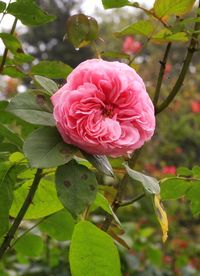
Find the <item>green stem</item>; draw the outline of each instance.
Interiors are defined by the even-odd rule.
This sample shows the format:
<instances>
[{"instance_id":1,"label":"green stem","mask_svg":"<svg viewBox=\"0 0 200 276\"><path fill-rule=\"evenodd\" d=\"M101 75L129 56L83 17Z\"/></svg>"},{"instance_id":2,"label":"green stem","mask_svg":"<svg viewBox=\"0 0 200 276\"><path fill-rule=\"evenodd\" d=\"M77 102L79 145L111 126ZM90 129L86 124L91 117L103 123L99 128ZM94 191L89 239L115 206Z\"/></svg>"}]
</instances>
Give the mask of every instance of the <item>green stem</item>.
<instances>
[{"instance_id":1,"label":"green stem","mask_svg":"<svg viewBox=\"0 0 200 276\"><path fill-rule=\"evenodd\" d=\"M162 61L160 61L160 69L159 73L156 87L153 101L155 108L157 105L158 101L160 92L163 79L165 71L166 64L168 57L171 46L171 43L168 43L163 57Z\"/></svg>"},{"instance_id":2,"label":"green stem","mask_svg":"<svg viewBox=\"0 0 200 276\"><path fill-rule=\"evenodd\" d=\"M8 52L8 48L6 47L4 51L0 67L0 73L3 71L5 63L6 63L6 60ZM18 20L16 17L15 19L12 26L10 33L12 35L14 32L17 24L17 20Z\"/></svg>"},{"instance_id":3,"label":"green stem","mask_svg":"<svg viewBox=\"0 0 200 276\"><path fill-rule=\"evenodd\" d=\"M36 173L29 191L25 200L18 214L8 232L0 248L0 261L6 251L10 246L10 244L15 234L29 207L32 202L33 198L38 187L40 181L42 177L41 172L42 174L42 169L37 169Z\"/></svg>"}]
</instances>

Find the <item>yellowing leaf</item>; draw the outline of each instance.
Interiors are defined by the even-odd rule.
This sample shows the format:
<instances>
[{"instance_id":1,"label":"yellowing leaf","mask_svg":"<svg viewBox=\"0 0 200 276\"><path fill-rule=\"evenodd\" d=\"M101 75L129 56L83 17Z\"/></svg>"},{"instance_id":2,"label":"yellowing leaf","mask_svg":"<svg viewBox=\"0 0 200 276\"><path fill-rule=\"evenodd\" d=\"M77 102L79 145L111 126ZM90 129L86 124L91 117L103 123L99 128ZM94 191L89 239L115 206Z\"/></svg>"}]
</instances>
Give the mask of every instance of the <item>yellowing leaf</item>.
<instances>
[{"instance_id":1,"label":"yellowing leaf","mask_svg":"<svg viewBox=\"0 0 200 276\"><path fill-rule=\"evenodd\" d=\"M156 215L162 229L163 234L162 239L164 243L167 239L168 235L168 220L167 215L161 202L160 198L160 194L156 195L154 195L154 207Z\"/></svg>"}]
</instances>

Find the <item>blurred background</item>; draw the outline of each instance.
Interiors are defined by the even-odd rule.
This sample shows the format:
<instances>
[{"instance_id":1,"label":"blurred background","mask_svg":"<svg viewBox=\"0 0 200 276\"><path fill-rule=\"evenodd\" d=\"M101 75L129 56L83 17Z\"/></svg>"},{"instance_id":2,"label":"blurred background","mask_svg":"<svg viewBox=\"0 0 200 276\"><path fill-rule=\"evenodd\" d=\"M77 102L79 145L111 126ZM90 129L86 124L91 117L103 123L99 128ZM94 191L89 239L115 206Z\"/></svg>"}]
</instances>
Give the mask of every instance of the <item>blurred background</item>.
<instances>
[{"instance_id":1,"label":"blurred background","mask_svg":"<svg viewBox=\"0 0 200 276\"><path fill-rule=\"evenodd\" d=\"M82 13L92 16L99 22L101 40L97 44L99 52L114 51L132 55L133 61L131 65L143 78L150 96L153 97L161 61L165 47L161 44L149 44L140 36L130 36L119 40L111 34L134 22L139 18L143 18L144 14L132 9L125 8L105 11L101 5L101 1L55 0L41 0L37 3L46 11L58 17L54 22L39 27L28 28L19 23L15 33L22 43L24 50L35 57L34 64L41 60L59 60L73 67L77 66L80 62L95 56L94 50L89 46L76 51L72 45L63 37L66 31L66 22L68 17L76 13ZM120 246L120 254L122 262L123 275L200 275L200 228L199 217L194 217L185 198L174 201L164 202L169 218L170 232L168 241L163 245L161 241L161 234L151 206L145 199L130 207L122 208L118 214L126 233L124 238L132 250L128 250ZM161 178L170 175L175 175L178 167L185 166L189 168L200 164L200 92L199 55L196 55L191 64L181 92L167 110L157 117L157 131L150 143L146 145L138 162L137 169L157 178ZM6 261L11 275L17 271L18 275L66 275L66 265L67 243L52 241L47 237L48 246L46 252L46 262L39 257L35 258L28 258L19 254ZM161 100L165 98L175 82L179 73L181 65L184 59L185 46L182 42L175 44L172 48L171 54L165 69L164 80L161 92ZM10 99L17 93L25 92L27 86L31 85L29 80L16 79L10 76L0 76L0 100ZM14 19L9 16L2 21L1 30L8 30ZM154 1L138 1L150 7ZM23 133L25 137L33 127ZM3 49L3 43L0 47L2 55ZM127 190L127 196L133 191ZM29 65L24 64L24 70ZM112 58L104 57L106 59L112 60ZM118 60L126 62L123 58Z\"/></svg>"}]
</instances>

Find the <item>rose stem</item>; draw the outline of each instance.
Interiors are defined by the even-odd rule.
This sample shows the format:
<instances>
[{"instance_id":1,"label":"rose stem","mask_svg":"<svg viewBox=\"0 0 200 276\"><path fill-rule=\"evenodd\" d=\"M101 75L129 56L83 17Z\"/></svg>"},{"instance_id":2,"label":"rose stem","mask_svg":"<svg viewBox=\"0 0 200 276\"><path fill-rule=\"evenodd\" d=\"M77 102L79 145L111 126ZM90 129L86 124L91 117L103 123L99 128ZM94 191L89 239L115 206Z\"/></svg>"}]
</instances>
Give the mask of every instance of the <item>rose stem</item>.
<instances>
[{"instance_id":1,"label":"rose stem","mask_svg":"<svg viewBox=\"0 0 200 276\"><path fill-rule=\"evenodd\" d=\"M23 204L18 214L8 232L5 237L3 242L0 248L0 261L6 251L9 247L12 240L13 239L16 232L29 207L32 202L33 198L38 187L40 181L42 177L42 169L37 169L36 173L29 191Z\"/></svg>"}]
</instances>

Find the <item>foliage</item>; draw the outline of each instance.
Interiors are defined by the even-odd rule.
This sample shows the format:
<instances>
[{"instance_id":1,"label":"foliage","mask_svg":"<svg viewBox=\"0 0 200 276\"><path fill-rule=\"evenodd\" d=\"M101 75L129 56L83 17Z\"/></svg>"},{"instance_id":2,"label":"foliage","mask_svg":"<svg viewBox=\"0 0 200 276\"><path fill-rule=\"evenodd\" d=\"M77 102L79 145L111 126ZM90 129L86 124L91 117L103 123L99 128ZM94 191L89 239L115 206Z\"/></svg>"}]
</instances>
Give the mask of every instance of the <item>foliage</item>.
<instances>
[{"instance_id":1,"label":"foliage","mask_svg":"<svg viewBox=\"0 0 200 276\"><path fill-rule=\"evenodd\" d=\"M3 82L7 83L0 106L0 237L1 241L0 258L4 256L0 271L1 275L10 275L10 268L18 269L15 263L35 265L41 269L42 275L51 274L53 270L57 275L71 275L97 275L173 275L191 275L187 270L188 266L192 267L195 273L199 273L198 249L195 243L184 242L185 234L182 220L191 225L191 231L195 232L196 217L200 212L199 134L193 132L199 129L199 95L195 93L199 86L199 77L192 73L199 60L199 56L191 63L194 52L199 52L199 9L194 8L195 15L191 13L195 0L156 0L150 9L146 9L138 3L126 0L101 0L105 9L121 8L125 6L142 11L140 15L123 28L116 28L107 51L102 50L101 37L107 30L102 31L95 19L81 13L69 17L70 13L60 7L73 7L76 2L72 1L51 1L18 0L7 5L0 0L0 11L4 20L4 14L12 14L15 19L10 33L1 32L0 37L5 47L4 53L0 60L0 70ZM70 74L72 67L88 57L91 52L90 47L94 47L96 56L100 57L101 53L109 59L118 59L141 71L146 82L148 90L154 102L155 112L158 116L157 131L154 139L144 148L143 152L137 151L131 157L114 159L99 155L92 155L64 142L57 130L50 98L60 87L59 82ZM135 55L123 53L119 48L126 35L133 35L143 42L143 48ZM26 51L23 43L15 30L18 19L29 28L29 33L23 36L22 40L37 48L35 54ZM168 218L170 229L166 249L162 249L156 223L159 222L163 235L162 240L166 241L168 233ZM160 59L165 46L164 59L160 63L160 71L154 68ZM52 40L56 40L54 53L47 51ZM172 64L172 73L165 70L169 59ZM189 205L194 219L181 217L189 212ZM36 46L45 44L43 57ZM182 86L185 80L184 92L174 100ZM23 83L25 89L24 93L18 93L17 89ZM184 58L180 55L180 47L187 50ZM187 106L190 101L193 96L196 105ZM76 55L73 47L82 49ZM164 171L171 172L175 175L163 175ZM52 9L51 13L46 12L45 6ZM61 42L66 32L65 38L69 41ZM121 9L114 9L113 14L117 13ZM189 68L189 79L185 78ZM169 105L170 112L164 112ZM162 205L161 200L165 203L166 209ZM171 53L171 44L175 45ZM149 173L142 173L145 168ZM115 51L109 49L110 44ZM179 64L184 59L183 66ZM13 83L13 78L19 79ZM171 124L174 119L177 124Z\"/></svg>"}]
</instances>

